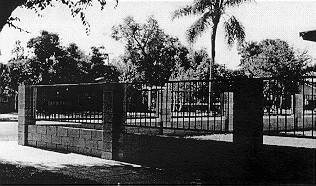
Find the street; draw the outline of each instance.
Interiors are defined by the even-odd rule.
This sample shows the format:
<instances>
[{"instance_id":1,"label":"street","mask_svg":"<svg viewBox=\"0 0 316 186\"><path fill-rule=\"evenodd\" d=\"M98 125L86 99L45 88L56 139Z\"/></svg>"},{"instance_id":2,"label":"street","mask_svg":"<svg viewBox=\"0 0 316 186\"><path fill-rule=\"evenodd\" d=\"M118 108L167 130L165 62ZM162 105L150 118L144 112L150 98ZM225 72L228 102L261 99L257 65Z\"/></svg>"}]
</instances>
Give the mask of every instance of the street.
<instances>
[{"instance_id":1,"label":"street","mask_svg":"<svg viewBox=\"0 0 316 186\"><path fill-rule=\"evenodd\" d=\"M17 141L18 139L18 122L16 121L0 121L0 141Z\"/></svg>"}]
</instances>

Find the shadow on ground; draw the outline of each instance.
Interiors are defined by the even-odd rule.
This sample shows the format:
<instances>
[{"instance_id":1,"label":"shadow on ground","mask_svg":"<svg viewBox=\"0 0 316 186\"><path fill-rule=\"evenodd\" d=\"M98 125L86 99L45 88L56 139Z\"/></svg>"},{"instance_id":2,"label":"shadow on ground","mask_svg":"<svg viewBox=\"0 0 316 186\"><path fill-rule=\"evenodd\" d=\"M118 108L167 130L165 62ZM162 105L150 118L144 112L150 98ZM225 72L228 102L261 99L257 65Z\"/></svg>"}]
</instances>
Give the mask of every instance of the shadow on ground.
<instances>
[{"instance_id":1,"label":"shadow on ground","mask_svg":"<svg viewBox=\"0 0 316 186\"><path fill-rule=\"evenodd\" d=\"M66 175L72 176L79 179L91 179L101 184L119 184L117 183L124 184L189 184L194 182L195 180L185 176L176 171L153 169L155 168L135 167L127 165L119 166L105 166L107 165L99 166L77 166L67 165L67 167L62 168L57 172L61 172Z\"/></svg>"},{"instance_id":2,"label":"shadow on ground","mask_svg":"<svg viewBox=\"0 0 316 186\"><path fill-rule=\"evenodd\" d=\"M113 185L122 184L185 184L200 183L199 180L193 180L189 178L186 178L182 175L176 172L142 167L135 167L127 165L119 166L112 166L108 165L98 166L80 166L66 165L65 167L53 170L45 170L28 166L24 166L16 164L11 164L3 162L0 165L0 185L9 184L30 184L34 185L41 184L58 185L81 184L88 185L109 184Z\"/></svg>"},{"instance_id":3,"label":"shadow on ground","mask_svg":"<svg viewBox=\"0 0 316 186\"><path fill-rule=\"evenodd\" d=\"M41 184L54 185L85 184L89 185L90 184L98 184L98 183L92 180L86 179L81 179L70 176L60 173L55 172L55 173L46 170L42 170L31 167L1 163L0 166L0 185L24 185L28 184L35 185Z\"/></svg>"}]
</instances>

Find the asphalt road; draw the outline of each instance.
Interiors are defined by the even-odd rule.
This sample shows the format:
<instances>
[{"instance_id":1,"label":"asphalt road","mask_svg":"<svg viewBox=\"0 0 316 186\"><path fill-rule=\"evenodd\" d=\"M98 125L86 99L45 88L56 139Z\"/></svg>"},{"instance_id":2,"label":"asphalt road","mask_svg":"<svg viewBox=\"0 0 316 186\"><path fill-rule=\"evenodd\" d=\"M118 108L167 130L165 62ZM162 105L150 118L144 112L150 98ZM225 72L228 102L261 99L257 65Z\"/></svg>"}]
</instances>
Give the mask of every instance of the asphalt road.
<instances>
[{"instance_id":1,"label":"asphalt road","mask_svg":"<svg viewBox=\"0 0 316 186\"><path fill-rule=\"evenodd\" d=\"M16 121L0 121L0 141L17 141L18 139L18 122Z\"/></svg>"}]
</instances>

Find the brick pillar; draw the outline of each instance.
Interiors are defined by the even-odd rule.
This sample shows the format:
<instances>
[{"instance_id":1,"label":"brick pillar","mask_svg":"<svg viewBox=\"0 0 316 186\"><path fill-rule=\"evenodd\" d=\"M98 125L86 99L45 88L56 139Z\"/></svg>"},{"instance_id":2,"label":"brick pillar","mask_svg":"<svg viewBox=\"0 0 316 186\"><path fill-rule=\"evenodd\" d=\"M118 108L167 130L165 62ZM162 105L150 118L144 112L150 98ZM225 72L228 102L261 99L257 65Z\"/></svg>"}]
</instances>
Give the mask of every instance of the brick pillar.
<instances>
[{"instance_id":1,"label":"brick pillar","mask_svg":"<svg viewBox=\"0 0 316 186\"><path fill-rule=\"evenodd\" d=\"M101 158L108 159L118 160L123 158L123 153L121 149L123 141L124 126L123 125L126 120L126 84L111 83L103 84L103 145Z\"/></svg>"},{"instance_id":2,"label":"brick pillar","mask_svg":"<svg viewBox=\"0 0 316 186\"><path fill-rule=\"evenodd\" d=\"M245 171L244 175L246 179L250 179L253 181L261 181L261 158L259 157L263 144L263 81L260 79L241 79L235 81L234 102L233 137L233 141L236 147L237 151L236 155L240 159L240 163L241 169L239 170Z\"/></svg>"},{"instance_id":3,"label":"brick pillar","mask_svg":"<svg viewBox=\"0 0 316 186\"><path fill-rule=\"evenodd\" d=\"M233 92L224 92L224 104L223 102L225 121L225 131L228 132L233 132L233 111L234 107L233 100Z\"/></svg>"},{"instance_id":4,"label":"brick pillar","mask_svg":"<svg viewBox=\"0 0 316 186\"><path fill-rule=\"evenodd\" d=\"M172 113L172 107L171 109L172 103L172 92L168 87L164 87L162 90L162 97L161 108L161 112L160 117L161 115L161 134L163 134L163 127L171 126L172 118L171 119Z\"/></svg>"},{"instance_id":5,"label":"brick pillar","mask_svg":"<svg viewBox=\"0 0 316 186\"><path fill-rule=\"evenodd\" d=\"M18 95L18 144L21 145L27 145L28 127L28 125L34 125L36 121L35 118L35 107L32 105L36 105L36 94L33 95L33 87L29 85L25 85L23 84L19 86ZM36 88L35 91L36 93Z\"/></svg>"},{"instance_id":6,"label":"brick pillar","mask_svg":"<svg viewBox=\"0 0 316 186\"><path fill-rule=\"evenodd\" d=\"M296 130L300 128L302 128L303 124L303 113L304 99L304 95L300 94L295 94L294 99L294 119L295 123L294 128Z\"/></svg>"}]
</instances>

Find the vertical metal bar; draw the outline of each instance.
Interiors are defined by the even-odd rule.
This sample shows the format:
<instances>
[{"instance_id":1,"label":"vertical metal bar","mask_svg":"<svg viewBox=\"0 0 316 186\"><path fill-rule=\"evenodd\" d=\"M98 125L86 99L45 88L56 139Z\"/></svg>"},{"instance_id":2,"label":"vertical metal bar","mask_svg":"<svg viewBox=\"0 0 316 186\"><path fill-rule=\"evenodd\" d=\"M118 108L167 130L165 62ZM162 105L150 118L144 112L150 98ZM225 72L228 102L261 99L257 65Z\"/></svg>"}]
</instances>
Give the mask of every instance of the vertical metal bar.
<instances>
[{"instance_id":1,"label":"vertical metal bar","mask_svg":"<svg viewBox=\"0 0 316 186\"><path fill-rule=\"evenodd\" d=\"M201 125L201 129L203 129L203 109L204 107L203 102L201 97L201 100L199 100L202 105L201 108L200 115ZM200 80L198 84L197 90L200 90L201 92L202 83Z\"/></svg>"},{"instance_id":2,"label":"vertical metal bar","mask_svg":"<svg viewBox=\"0 0 316 186\"><path fill-rule=\"evenodd\" d=\"M279 93L278 94L280 95L276 95L279 97L279 101L280 103L277 102L276 105L277 103L276 108L276 119L277 125L276 129L279 134L279 111L280 107L279 109L281 101L280 99L282 98L282 91ZM277 85L278 86L280 82L278 81L280 80L276 79ZM280 86L283 86L281 83ZM282 89L282 87L280 88Z\"/></svg>"},{"instance_id":3,"label":"vertical metal bar","mask_svg":"<svg viewBox=\"0 0 316 186\"><path fill-rule=\"evenodd\" d=\"M306 114L305 109L306 111L305 107L306 109L305 105L306 101L308 101L305 97L305 78L303 78L303 122L302 120L303 124L302 128L303 134L304 137L305 135L305 112Z\"/></svg>"},{"instance_id":4,"label":"vertical metal bar","mask_svg":"<svg viewBox=\"0 0 316 186\"><path fill-rule=\"evenodd\" d=\"M216 119L217 111L217 107L214 102L216 101L217 97L217 91L211 90L211 98L213 97L213 102L212 99L211 100L211 104L214 110L213 113L213 128L215 132L216 130ZM218 81L212 80L214 84L217 83L218 83ZM211 87L214 88L214 86Z\"/></svg>"},{"instance_id":5,"label":"vertical metal bar","mask_svg":"<svg viewBox=\"0 0 316 186\"><path fill-rule=\"evenodd\" d=\"M210 93L209 89L210 91L209 85L210 87L210 80L206 81L205 82L207 89L206 91L207 93L206 97L207 95L206 101L207 99L207 116L206 114L207 120L207 128L209 131L210 127L210 111L211 113L210 107L212 107L208 104L210 104Z\"/></svg>"},{"instance_id":6,"label":"vertical metal bar","mask_svg":"<svg viewBox=\"0 0 316 186\"><path fill-rule=\"evenodd\" d=\"M314 134L314 128L315 130L314 125L314 115L315 105L314 90L314 78L312 78L312 97L313 107L314 107L312 111L312 115L311 118L312 116L311 120L312 118L311 129L311 135L313 138Z\"/></svg>"},{"instance_id":7,"label":"vertical metal bar","mask_svg":"<svg viewBox=\"0 0 316 186\"><path fill-rule=\"evenodd\" d=\"M166 99L165 103L166 101L165 105L166 103L165 108L165 114L166 112L165 117L167 118L165 118L167 122L166 123L167 125L169 121L170 122L169 120L168 122L168 99L169 93L169 89L167 86L166 91L166 98L164 99ZM171 128L173 128L173 125L171 121Z\"/></svg>"},{"instance_id":8,"label":"vertical metal bar","mask_svg":"<svg viewBox=\"0 0 316 186\"><path fill-rule=\"evenodd\" d=\"M268 129L270 134L271 131L271 110L273 107L273 102L271 102L272 100L271 101L271 96L274 96L269 94L272 94L271 87L271 79L268 79L268 88L267 92L268 96L267 94L268 102L268 109L267 107L268 113L268 117L269 129Z\"/></svg>"},{"instance_id":9,"label":"vertical metal bar","mask_svg":"<svg viewBox=\"0 0 316 186\"><path fill-rule=\"evenodd\" d=\"M191 104L192 102L191 97L192 99L191 94L192 94L191 89L191 81L187 82L189 87L188 100L189 104L188 109L188 115L189 119L188 117L188 122L191 129L191 122L190 121L191 117L191 113L192 105ZM196 129L196 125L194 123L194 129Z\"/></svg>"},{"instance_id":10,"label":"vertical metal bar","mask_svg":"<svg viewBox=\"0 0 316 186\"><path fill-rule=\"evenodd\" d=\"M184 85L183 90L183 99L182 108L185 104L186 106L186 85L184 81L183 83L183 87ZM183 117L183 127L185 123L185 110L184 108L182 113ZM189 128L190 130L190 126L189 124Z\"/></svg>"}]
</instances>

